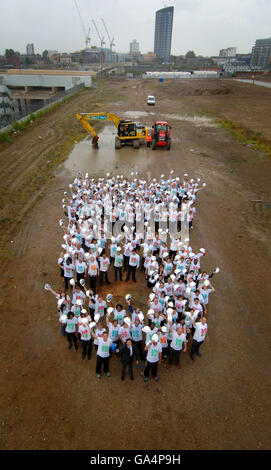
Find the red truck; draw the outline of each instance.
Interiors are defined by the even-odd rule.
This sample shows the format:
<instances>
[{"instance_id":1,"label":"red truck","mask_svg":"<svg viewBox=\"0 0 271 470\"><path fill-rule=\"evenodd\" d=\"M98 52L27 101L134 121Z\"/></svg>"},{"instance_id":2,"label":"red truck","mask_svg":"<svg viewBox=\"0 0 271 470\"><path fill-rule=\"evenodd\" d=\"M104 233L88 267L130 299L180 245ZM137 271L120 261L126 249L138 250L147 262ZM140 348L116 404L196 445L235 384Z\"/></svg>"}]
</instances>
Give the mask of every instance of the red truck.
<instances>
[{"instance_id":1,"label":"red truck","mask_svg":"<svg viewBox=\"0 0 271 470\"><path fill-rule=\"evenodd\" d=\"M158 147L166 147L166 150L170 150L171 144L170 132L171 128L166 121L157 121L152 127L152 149L155 150L157 146Z\"/></svg>"}]
</instances>

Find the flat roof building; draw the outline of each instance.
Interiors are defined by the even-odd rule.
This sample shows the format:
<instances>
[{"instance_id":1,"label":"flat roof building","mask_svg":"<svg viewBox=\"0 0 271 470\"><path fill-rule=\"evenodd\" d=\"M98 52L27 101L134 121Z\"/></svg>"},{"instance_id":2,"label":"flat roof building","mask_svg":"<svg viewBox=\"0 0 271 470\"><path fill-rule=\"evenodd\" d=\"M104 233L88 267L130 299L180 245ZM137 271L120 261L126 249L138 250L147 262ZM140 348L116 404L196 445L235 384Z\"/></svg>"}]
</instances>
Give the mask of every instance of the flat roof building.
<instances>
[{"instance_id":1,"label":"flat roof building","mask_svg":"<svg viewBox=\"0 0 271 470\"><path fill-rule=\"evenodd\" d=\"M173 17L174 7L167 7L156 11L155 26L154 51L157 57L165 62L170 62L171 48L172 33L173 21Z\"/></svg>"},{"instance_id":2,"label":"flat roof building","mask_svg":"<svg viewBox=\"0 0 271 470\"><path fill-rule=\"evenodd\" d=\"M130 44L130 54L138 54L139 52L139 44L136 40L135 38Z\"/></svg>"},{"instance_id":3,"label":"flat roof building","mask_svg":"<svg viewBox=\"0 0 271 470\"><path fill-rule=\"evenodd\" d=\"M251 67L262 69L266 68L269 64L271 60L271 38L266 38L268 39L260 39L256 40L255 46L253 46L251 56L251 61L250 63Z\"/></svg>"},{"instance_id":4,"label":"flat roof building","mask_svg":"<svg viewBox=\"0 0 271 470\"><path fill-rule=\"evenodd\" d=\"M35 55L34 48L34 44L32 43L28 44L27 43L26 50L26 55L29 56Z\"/></svg>"}]
</instances>

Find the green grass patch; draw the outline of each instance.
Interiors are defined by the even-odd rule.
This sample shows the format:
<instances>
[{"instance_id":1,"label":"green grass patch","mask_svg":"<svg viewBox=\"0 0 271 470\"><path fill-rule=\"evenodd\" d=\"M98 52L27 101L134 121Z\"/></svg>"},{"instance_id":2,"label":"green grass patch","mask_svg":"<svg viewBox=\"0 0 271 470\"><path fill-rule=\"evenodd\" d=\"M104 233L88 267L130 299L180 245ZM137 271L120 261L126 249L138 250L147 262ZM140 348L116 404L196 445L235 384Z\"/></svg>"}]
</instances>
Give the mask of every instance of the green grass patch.
<instances>
[{"instance_id":1,"label":"green grass patch","mask_svg":"<svg viewBox=\"0 0 271 470\"><path fill-rule=\"evenodd\" d=\"M269 157L271 157L271 141L264 136L263 132L259 131L255 131L229 119L223 118L217 118L215 121L221 125L221 127L229 131L233 134L235 138L245 145L251 145L253 149L260 150L264 150Z\"/></svg>"}]
</instances>

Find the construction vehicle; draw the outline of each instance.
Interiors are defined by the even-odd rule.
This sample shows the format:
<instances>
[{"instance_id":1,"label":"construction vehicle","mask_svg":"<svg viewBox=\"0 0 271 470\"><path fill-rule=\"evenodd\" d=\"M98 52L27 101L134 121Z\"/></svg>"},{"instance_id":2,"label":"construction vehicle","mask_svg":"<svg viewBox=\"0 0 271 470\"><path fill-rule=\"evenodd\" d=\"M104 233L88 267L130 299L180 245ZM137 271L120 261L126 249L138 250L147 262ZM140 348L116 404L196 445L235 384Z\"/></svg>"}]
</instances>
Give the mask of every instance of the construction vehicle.
<instances>
[{"instance_id":1,"label":"construction vehicle","mask_svg":"<svg viewBox=\"0 0 271 470\"><path fill-rule=\"evenodd\" d=\"M152 149L155 150L157 146L158 147L166 147L166 150L170 150L171 145L171 141L170 132L171 128L166 121L157 121L152 127Z\"/></svg>"},{"instance_id":2,"label":"construction vehicle","mask_svg":"<svg viewBox=\"0 0 271 470\"><path fill-rule=\"evenodd\" d=\"M116 115L112 113L77 113L76 116L83 126L87 132L91 134L94 138L97 134L94 128L90 122L94 120L105 121L112 121L115 125L117 129L117 135L115 138L115 148L120 149L124 145L131 145L137 149L140 147L140 143L145 142L146 137L148 134L148 129L143 125L137 124L131 120L122 120Z\"/></svg>"}]
</instances>

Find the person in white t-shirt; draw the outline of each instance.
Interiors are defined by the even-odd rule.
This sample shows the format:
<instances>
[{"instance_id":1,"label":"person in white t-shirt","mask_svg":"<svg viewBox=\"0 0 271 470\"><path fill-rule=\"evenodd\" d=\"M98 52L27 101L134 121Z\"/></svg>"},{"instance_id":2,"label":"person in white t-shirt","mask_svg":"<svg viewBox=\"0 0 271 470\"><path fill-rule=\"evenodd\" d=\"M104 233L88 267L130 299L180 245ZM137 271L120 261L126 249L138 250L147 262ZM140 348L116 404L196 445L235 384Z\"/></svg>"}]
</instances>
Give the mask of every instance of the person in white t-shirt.
<instances>
[{"instance_id":1,"label":"person in white t-shirt","mask_svg":"<svg viewBox=\"0 0 271 470\"><path fill-rule=\"evenodd\" d=\"M92 338L91 331L89 327L89 323L87 318L85 317L86 318L82 318L78 331L81 337L82 353L82 359L83 359L87 356L89 361L91 357L92 345Z\"/></svg>"},{"instance_id":2,"label":"person in white t-shirt","mask_svg":"<svg viewBox=\"0 0 271 470\"><path fill-rule=\"evenodd\" d=\"M209 295L214 292L216 291L209 281L206 282L209 282L209 285L205 284L206 280L200 290L200 293L204 300L204 305L205 307L204 312L206 317L207 315L207 306L209 302Z\"/></svg>"},{"instance_id":3,"label":"person in white t-shirt","mask_svg":"<svg viewBox=\"0 0 271 470\"><path fill-rule=\"evenodd\" d=\"M165 325L161 327L158 334L159 336L159 342L161 343L162 349L162 359L166 359L167 358L168 346L168 326L165 326Z\"/></svg>"},{"instance_id":4,"label":"person in white t-shirt","mask_svg":"<svg viewBox=\"0 0 271 470\"><path fill-rule=\"evenodd\" d=\"M73 342L76 350L78 349L77 340L78 325L78 321L77 319L72 312L69 312L67 316L66 325L66 329L65 329L70 350L72 347L72 340Z\"/></svg>"},{"instance_id":5,"label":"person in white t-shirt","mask_svg":"<svg viewBox=\"0 0 271 470\"><path fill-rule=\"evenodd\" d=\"M97 295L95 298L95 309L94 314L99 314L100 318L101 318L105 315L106 307L106 303L102 298L102 297Z\"/></svg>"},{"instance_id":6,"label":"person in white t-shirt","mask_svg":"<svg viewBox=\"0 0 271 470\"><path fill-rule=\"evenodd\" d=\"M195 330L191 347L190 356L193 361L194 359L194 355L202 356L199 350L200 347L206 338L208 341L208 328L207 321L205 317L202 317L200 321L198 322L194 322L193 326L194 326Z\"/></svg>"},{"instance_id":7,"label":"person in white t-shirt","mask_svg":"<svg viewBox=\"0 0 271 470\"><path fill-rule=\"evenodd\" d=\"M102 257L99 258L100 268L100 284L102 287L104 277L107 284L110 284L108 277L108 272L110 265L110 261L105 252L104 252L102 256Z\"/></svg>"},{"instance_id":8,"label":"person in white t-shirt","mask_svg":"<svg viewBox=\"0 0 271 470\"><path fill-rule=\"evenodd\" d=\"M136 278L135 275L136 271L139 267L140 263L140 258L138 254L137 254L135 250L132 250L132 253L129 259L127 276L126 278L126 282L128 282L130 278L130 274L132 273L132 279L135 283L136 282Z\"/></svg>"},{"instance_id":9,"label":"person in white t-shirt","mask_svg":"<svg viewBox=\"0 0 271 470\"><path fill-rule=\"evenodd\" d=\"M109 332L109 337L112 341L112 343L115 343L116 347L116 353L120 352L119 351L119 332L121 327L120 326L117 319L113 319L112 323L109 319L109 315L107 312L106 317L106 322Z\"/></svg>"},{"instance_id":10,"label":"person in white t-shirt","mask_svg":"<svg viewBox=\"0 0 271 470\"><path fill-rule=\"evenodd\" d=\"M117 247L117 251L114 260L114 265L115 277L115 281L117 281L118 275L119 272L119 280L122 281L122 277L123 259L124 261L123 256L121 252L121 247Z\"/></svg>"},{"instance_id":11,"label":"person in white t-shirt","mask_svg":"<svg viewBox=\"0 0 271 470\"><path fill-rule=\"evenodd\" d=\"M187 343L186 334L184 333L185 329L181 327L177 327L175 332L173 329L173 325L171 321L170 326L170 331L172 335L172 339L169 350L169 359L168 363L166 367L168 368L172 365L173 361L176 366L180 369L181 368L180 359L181 351L186 352L187 348Z\"/></svg>"},{"instance_id":12,"label":"person in white t-shirt","mask_svg":"<svg viewBox=\"0 0 271 470\"><path fill-rule=\"evenodd\" d=\"M109 378L111 374L109 373L110 352L110 348L112 344L112 340L108 337L108 332L104 331L101 338L97 337L97 336L92 330L92 335L95 340L97 340L98 345L97 354L96 370L97 378L101 379L101 370L103 365L104 374L105 373Z\"/></svg>"},{"instance_id":13,"label":"person in white t-shirt","mask_svg":"<svg viewBox=\"0 0 271 470\"><path fill-rule=\"evenodd\" d=\"M131 331L131 335L133 343L136 347L141 361L143 362L144 359L142 345L143 345L143 341L142 330L144 325L140 320L138 316L137 315L132 323Z\"/></svg>"},{"instance_id":14,"label":"person in white t-shirt","mask_svg":"<svg viewBox=\"0 0 271 470\"><path fill-rule=\"evenodd\" d=\"M90 258L89 262L88 267L86 270L86 275L89 274L90 284L90 288L95 294L96 292L96 279L100 272L98 263L94 255L91 255Z\"/></svg>"},{"instance_id":15,"label":"person in white t-shirt","mask_svg":"<svg viewBox=\"0 0 271 470\"><path fill-rule=\"evenodd\" d=\"M68 257L67 259L63 261L64 278L65 284L65 289L66 291L69 287L69 282L73 277L73 275L75 268L71 257Z\"/></svg>"},{"instance_id":16,"label":"person in white t-shirt","mask_svg":"<svg viewBox=\"0 0 271 470\"><path fill-rule=\"evenodd\" d=\"M77 258L75 261L75 266L77 282L79 285L80 280L85 278L85 271L87 267L86 264L83 259L83 255L80 253L78 253Z\"/></svg>"},{"instance_id":17,"label":"person in white t-shirt","mask_svg":"<svg viewBox=\"0 0 271 470\"><path fill-rule=\"evenodd\" d=\"M146 365L144 371L144 381L147 382L149 376L149 372L151 368L152 376L153 376L155 381L159 381L158 380L157 372L158 364L161 365L162 355L162 347L157 334L155 333L152 337L151 341L146 344L145 351L147 352L147 356Z\"/></svg>"}]
</instances>

